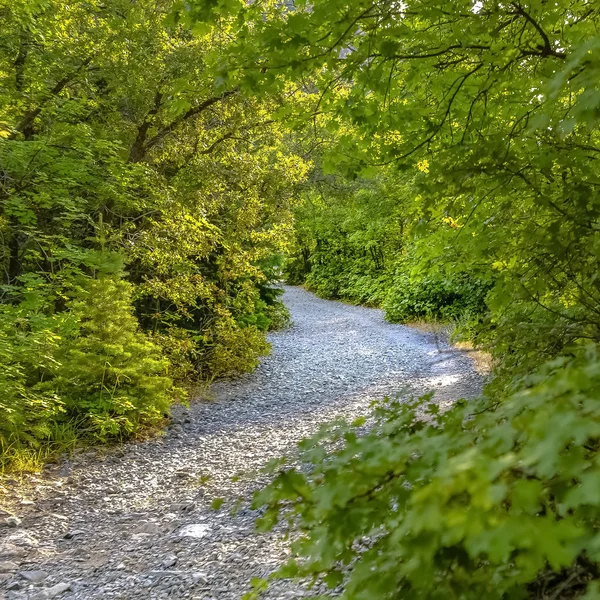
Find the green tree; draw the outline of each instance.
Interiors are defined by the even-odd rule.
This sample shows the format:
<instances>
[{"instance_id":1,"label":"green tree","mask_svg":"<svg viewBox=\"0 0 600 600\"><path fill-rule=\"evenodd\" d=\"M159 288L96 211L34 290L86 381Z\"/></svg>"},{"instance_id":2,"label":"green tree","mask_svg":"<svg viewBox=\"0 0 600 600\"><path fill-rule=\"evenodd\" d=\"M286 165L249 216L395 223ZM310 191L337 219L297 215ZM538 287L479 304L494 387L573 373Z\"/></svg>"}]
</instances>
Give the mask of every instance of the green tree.
<instances>
[{"instance_id":1,"label":"green tree","mask_svg":"<svg viewBox=\"0 0 600 600\"><path fill-rule=\"evenodd\" d=\"M156 420L165 408L168 378L149 385L164 367L153 346L170 362L169 373L182 383L248 370L268 351L263 326L269 310L260 296L267 280L260 261L283 250L290 230L297 185L305 175L307 161L293 152L282 127L272 119L277 97L250 98L220 79L215 58L232 42L226 27L202 27L173 18L174 0L165 2L20 0L0 3L0 228L2 329L11 332L1 357L19 394L8 396L2 407L10 417L12 433L2 431L3 444L38 439L41 426L48 444L54 422L65 423L77 414L77 422L95 421L98 436L133 434L137 428ZM31 371L33 345L22 351L13 347L21 337L34 344L37 336L52 341L49 357L56 362L52 382L39 369ZM107 322L89 312L95 307L72 299L72 292L87 282L104 301ZM44 301L35 311L23 308L29 282L35 279ZM62 334L63 321L81 333L74 338ZM113 345L107 332L113 326L123 334ZM120 390L110 399L106 376ZM88 357L79 364L72 356L76 348ZM124 265L102 263L110 256L119 256ZM86 382L78 393L68 381ZM57 410L36 409L38 401Z\"/></svg>"},{"instance_id":2,"label":"green tree","mask_svg":"<svg viewBox=\"0 0 600 600\"><path fill-rule=\"evenodd\" d=\"M85 279L76 288L68 305L71 317L77 324L77 330L56 355L57 365L44 385L60 396L67 416L81 423L83 429L101 438L125 436L144 426L154 425L163 419L170 405L172 382L167 376L168 363L159 350L138 328L138 323L131 311L131 286L117 275L100 275L94 279Z\"/></svg>"}]
</instances>

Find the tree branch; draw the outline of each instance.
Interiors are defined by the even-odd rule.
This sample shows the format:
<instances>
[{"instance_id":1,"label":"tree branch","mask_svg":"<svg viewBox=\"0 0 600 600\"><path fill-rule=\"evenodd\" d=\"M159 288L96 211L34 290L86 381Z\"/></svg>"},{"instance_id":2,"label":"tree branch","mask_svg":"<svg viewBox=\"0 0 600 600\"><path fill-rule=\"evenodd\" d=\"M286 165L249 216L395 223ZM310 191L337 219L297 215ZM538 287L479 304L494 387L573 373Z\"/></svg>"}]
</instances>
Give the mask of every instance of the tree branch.
<instances>
[{"instance_id":1,"label":"tree branch","mask_svg":"<svg viewBox=\"0 0 600 600\"><path fill-rule=\"evenodd\" d=\"M552 56L563 59L566 59L566 54L553 49L548 36L539 24L525 11L521 5L517 3L513 3L512 6L514 7L517 14L523 16L536 30L542 38L544 44L538 46L542 51L541 56ZM538 53L533 53L525 50L524 54L528 55L532 54L535 55Z\"/></svg>"},{"instance_id":2,"label":"tree branch","mask_svg":"<svg viewBox=\"0 0 600 600\"><path fill-rule=\"evenodd\" d=\"M143 157L145 153L144 147L146 142L148 131L152 123L152 117L156 115L161 106L163 94L158 90L155 95L153 108L149 111L143 121L138 127L136 138L130 150L129 158L129 162L139 162Z\"/></svg>"},{"instance_id":3,"label":"tree branch","mask_svg":"<svg viewBox=\"0 0 600 600\"><path fill-rule=\"evenodd\" d=\"M208 98L198 105L189 109L185 113L168 124L158 129L157 133L152 137L143 143L143 144L133 157L130 153L130 162L140 162L144 158L148 151L164 138L167 135L176 129L180 124L193 117L196 116L215 104L222 101L238 92L237 88L225 92L219 96Z\"/></svg>"},{"instance_id":4,"label":"tree branch","mask_svg":"<svg viewBox=\"0 0 600 600\"><path fill-rule=\"evenodd\" d=\"M36 107L26 112L18 126L16 127L15 131L10 137L10 139L15 139L19 132L23 134L26 140L31 139L35 133L34 122L41 112L48 101L59 94L77 75L81 70L88 66L92 59L91 57L84 61L75 71L59 80L49 92L47 98Z\"/></svg>"},{"instance_id":5,"label":"tree branch","mask_svg":"<svg viewBox=\"0 0 600 600\"><path fill-rule=\"evenodd\" d=\"M14 63L15 73L15 84L16 90L20 92L23 86L23 80L25 64L28 53L28 47L30 39L29 29L24 29L21 33L18 55L17 56Z\"/></svg>"}]
</instances>

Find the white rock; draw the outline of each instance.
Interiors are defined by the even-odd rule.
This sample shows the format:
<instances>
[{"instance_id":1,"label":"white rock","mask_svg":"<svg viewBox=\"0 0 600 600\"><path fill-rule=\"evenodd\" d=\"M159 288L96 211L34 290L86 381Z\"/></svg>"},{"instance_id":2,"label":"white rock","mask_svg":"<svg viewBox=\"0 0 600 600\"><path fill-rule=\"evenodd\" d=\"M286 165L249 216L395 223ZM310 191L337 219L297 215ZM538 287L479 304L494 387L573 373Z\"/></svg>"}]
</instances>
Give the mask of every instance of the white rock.
<instances>
[{"instance_id":1,"label":"white rock","mask_svg":"<svg viewBox=\"0 0 600 600\"><path fill-rule=\"evenodd\" d=\"M189 524L185 526L180 530L179 535L180 537L201 538L205 537L211 529L209 525L201 523L197 523L195 524Z\"/></svg>"},{"instance_id":2,"label":"white rock","mask_svg":"<svg viewBox=\"0 0 600 600\"><path fill-rule=\"evenodd\" d=\"M58 596L71 589L71 584L62 582L55 585L49 588L44 589L34 595L30 596L30 600L49 600Z\"/></svg>"},{"instance_id":3,"label":"white rock","mask_svg":"<svg viewBox=\"0 0 600 600\"><path fill-rule=\"evenodd\" d=\"M208 578L206 573L204 572L198 571L200 572L194 572L192 576L194 584L202 583L203 584L207 584L208 582Z\"/></svg>"},{"instance_id":4,"label":"white rock","mask_svg":"<svg viewBox=\"0 0 600 600\"><path fill-rule=\"evenodd\" d=\"M178 558L174 555L167 555L163 560L162 565L164 568L168 568L174 566L177 562Z\"/></svg>"},{"instance_id":5,"label":"white rock","mask_svg":"<svg viewBox=\"0 0 600 600\"><path fill-rule=\"evenodd\" d=\"M165 570L155 570L147 572L149 577L158 578L173 577L177 577L185 574L185 571Z\"/></svg>"},{"instance_id":6,"label":"white rock","mask_svg":"<svg viewBox=\"0 0 600 600\"><path fill-rule=\"evenodd\" d=\"M54 598L71 589L71 583L61 582L45 590L49 598Z\"/></svg>"}]
</instances>

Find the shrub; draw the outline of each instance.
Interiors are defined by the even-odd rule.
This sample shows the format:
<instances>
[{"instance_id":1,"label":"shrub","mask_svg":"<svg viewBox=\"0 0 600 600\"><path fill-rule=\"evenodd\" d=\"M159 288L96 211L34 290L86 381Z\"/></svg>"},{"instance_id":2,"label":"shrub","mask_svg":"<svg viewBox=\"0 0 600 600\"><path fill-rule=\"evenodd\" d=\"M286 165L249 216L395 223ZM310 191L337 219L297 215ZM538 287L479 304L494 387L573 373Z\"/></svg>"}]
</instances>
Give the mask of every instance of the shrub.
<instances>
[{"instance_id":1,"label":"shrub","mask_svg":"<svg viewBox=\"0 0 600 600\"><path fill-rule=\"evenodd\" d=\"M199 352L197 343L198 339L203 339L202 335L195 331L175 326L171 326L162 331L150 332L149 335L153 343L160 347L162 354L168 361L168 374L171 379L178 382L191 382L199 379L199 373L196 369L196 363L199 357Z\"/></svg>"},{"instance_id":2,"label":"shrub","mask_svg":"<svg viewBox=\"0 0 600 600\"><path fill-rule=\"evenodd\" d=\"M269 331L275 331L288 328L291 324L291 316L289 310L282 301L276 300L273 303L265 307L265 313L269 320Z\"/></svg>"},{"instance_id":3,"label":"shrub","mask_svg":"<svg viewBox=\"0 0 600 600\"><path fill-rule=\"evenodd\" d=\"M277 267L277 272L267 271L269 278L267 282L259 285L259 292L261 300L264 302L263 313L268 320L267 328L269 331L285 329L291 325L291 317L289 311L285 305L280 299L284 292L283 288L275 286L271 282L275 281L280 269Z\"/></svg>"},{"instance_id":4,"label":"shrub","mask_svg":"<svg viewBox=\"0 0 600 600\"><path fill-rule=\"evenodd\" d=\"M486 283L465 275L451 277L428 275L418 278L402 273L395 276L384 303L386 318L392 322L403 323L413 320L423 319L428 320L473 322L481 318L486 312L485 298L491 286Z\"/></svg>"},{"instance_id":5,"label":"shrub","mask_svg":"<svg viewBox=\"0 0 600 600\"><path fill-rule=\"evenodd\" d=\"M239 327L232 318L223 318L212 327L210 337L205 335L205 343L202 358L202 362L205 366L207 377L224 377L251 371L258 365L260 357L269 354L270 346L266 340L263 332L254 325Z\"/></svg>"},{"instance_id":6,"label":"shrub","mask_svg":"<svg viewBox=\"0 0 600 600\"><path fill-rule=\"evenodd\" d=\"M50 298L49 286L45 286L37 277L24 277L22 283L27 287L19 302L0 305L0 415L0 446L4 449L16 445L28 444L35 448L52 433L52 422L64 417L65 409L61 398L54 390L48 389L44 384L57 364L56 353L72 331L72 322L68 315L48 316L46 312Z\"/></svg>"},{"instance_id":7,"label":"shrub","mask_svg":"<svg viewBox=\"0 0 600 600\"><path fill-rule=\"evenodd\" d=\"M117 275L102 275L95 279L87 278L78 286L68 307L77 324L77 333L56 352L58 363L46 385L49 390L54 390L62 398L67 416L85 421L84 428L91 436L102 438L130 435L143 426L155 425L163 419L172 401L172 380L166 376L168 362L148 336L139 331L137 321L133 315L131 301L131 286Z\"/></svg>"}]
</instances>

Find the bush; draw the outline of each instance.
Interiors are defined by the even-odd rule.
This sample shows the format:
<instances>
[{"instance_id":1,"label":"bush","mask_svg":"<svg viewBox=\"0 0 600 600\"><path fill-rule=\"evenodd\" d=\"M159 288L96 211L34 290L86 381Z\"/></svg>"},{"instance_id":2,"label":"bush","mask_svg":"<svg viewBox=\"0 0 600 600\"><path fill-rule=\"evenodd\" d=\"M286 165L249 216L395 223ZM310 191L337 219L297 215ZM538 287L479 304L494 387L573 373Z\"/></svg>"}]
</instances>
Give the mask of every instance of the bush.
<instances>
[{"instance_id":1,"label":"bush","mask_svg":"<svg viewBox=\"0 0 600 600\"><path fill-rule=\"evenodd\" d=\"M199 358L198 339L203 339L203 336L194 331L175 326L171 326L162 331L151 332L149 335L153 343L160 347L162 354L168 361L168 374L171 379L178 382L192 382L198 380L200 371L195 369Z\"/></svg>"},{"instance_id":2,"label":"bush","mask_svg":"<svg viewBox=\"0 0 600 600\"><path fill-rule=\"evenodd\" d=\"M139 329L131 307L131 286L118 275L100 275L97 279L82 277L63 311L52 314L51 305L56 302L56 290L33 277L25 277L22 283L29 289L18 303L0 305L0 410L5 417L0 423L0 444L3 466L8 466L21 453L43 456L66 450L65 443L72 445L75 439L102 440L127 437L146 427L155 425L164 419L175 393L171 380L166 374L168 363L157 346Z\"/></svg>"},{"instance_id":3,"label":"bush","mask_svg":"<svg viewBox=\"0 0 600 600\"><path fill-rule=\"evenodd\" d=\"M58 364L46 385L62 398L68 416L85 421L84 428L90 434L101 439L131 435L141 427L155 425L163 419L172 401L172 380L166 376L168 362L148 336L139 331L137 321L133 315L131 300L131 285L116 276L104 275L94 279L85 279L77 289L68 307L77 324L77 334L57 351Z\"/></svg>"},{"instance_id":4,"label":"bush","mask_svg":"<svg viewBox=\"0 0 600 600\"><path fill-rule=\"evenodd\" d=\"M212 326L210 336L205 336L205 343L202 358L202 362L205 366L206 377L222 377L231 376L237 373L251 372L258 366L260 357L269 354L270 346L266 340L263 332L254 325L240 327L231 319L224 318Z\"/></svg>"},{"instance_id":5,"label":"bush","mask_svg":"<svg viewBox=\"0 0 600 600\"><path fill-rule=\"evenodd\" d=\"M264 304L262 311L264 315L268 320L267 330L271 331L284 329L290 326L291 322L291 317L289 311L285 305L280 299L284 292L282 288L272 284L271 282L275 281L280 271L279 265L277 265L277 270L266 271L266 274L269 278L267 282L259 285L259 295Z\"/></svg>"},{"instance_id":6,"label":"bush","mask_svg":"<svg viewBox=\"0 0 600 600\"><path fill-rule=\"evenodd\" d=\"M269 321L269 331L275 331L285 329L291 326L291 316L289 311L283 302L276 299L273 303L265 307L265 313Z\"/></svg>"},{"instance_id":7,"label":"bush","mask_svg":"<svg viewBox=\"0 0 600 600\"><path fill-rule=\"evenodd\" d=\"M60 347L73 331L72 321L68 315L46 315L50 295L48 287L35 277L28 277L23 280L27 290L18 303L0 305L0 415L0 449L4 452L10 447L28 444L35 448L52 434L52 422L64 418L65 410L62 398L52 390L48 390L44 384L57 364L56 355Z\"/></svg>"},{"instance_id":8,"label":"bush","mask_svg":"<svg viewBox=\"0 0 600 600\"><path fill-rule=\"evenodd\" d=\"M392 322L403 323L415 320L437 320L445 322L455 321L472 322L482 317L486 312L485 298L491 286L486 283L465 275L450 277L431 275L418 278L401 273L394 278L384 303L386 318Z\"/></svg>"}]
</instances>

